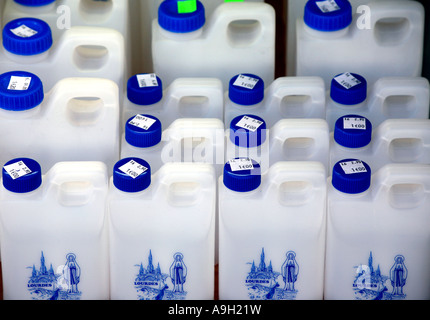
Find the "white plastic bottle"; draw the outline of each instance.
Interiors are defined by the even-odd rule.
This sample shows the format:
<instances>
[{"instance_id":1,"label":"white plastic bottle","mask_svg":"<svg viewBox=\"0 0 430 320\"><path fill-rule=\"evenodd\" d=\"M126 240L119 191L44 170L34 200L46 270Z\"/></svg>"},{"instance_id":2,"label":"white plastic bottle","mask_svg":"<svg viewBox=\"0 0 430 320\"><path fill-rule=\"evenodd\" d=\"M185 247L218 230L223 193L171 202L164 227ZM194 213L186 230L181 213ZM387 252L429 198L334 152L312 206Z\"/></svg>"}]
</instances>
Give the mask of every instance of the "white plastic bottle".
<instances>
[{"instance_id":1,"label":"white plastic bottle","mask_svg":"<svg viewBox=\"0 0 430 320\"><path fill-rule=\"evenodd\" d=\"M159 6L158 19L153 21L152 28L152 53L154 70L163 80L167 86L176 78L185 77L212 77L220 79L226 89L231 78L245 70L250 73L257 74L267 83L271 83L274 79L275 59L275 12L272 6L263 2L256 2L226 3L219 5L210 17L206 21L204 5L198 0L195 12L179 13L179 7L180 1L165 1ZM171 52L176 52L173 60Z\"/></svg>"},{"instance_id":2,"label":"white plastic bottle","mask_svg":"<svg viewBox=\"0 0 430 320\"><path fill-rule=\"evenodd\" d=\"M114 81L119 86L121 94L124 86L124 74L126 70L126 58L124 38L117 30L95 27L73 27L65 31L57 41L53 42L52 31L48 24L42 20L34 18L21 18L9 22L4 26L2 35L3 45L0 51L0 70L4 72L22 70L36 74L42 79L46 91L50 90L61 79L72 77L95 77L108 79Z\"/></svg>"},{"instance_id":3,"label":"white plastic bottle","mask_svg":"<svg viewBox=\"0 0 430 320\"><path fill-rule=\"evenodd\" d=\"M252 159L237 158L226 163L224 174L219 180L220 247L219 252L219 300L316 300L323 299L326 212L326 177L325 168L318 162L279 162L271 167L267 175L262 176L258 163Z\"/></svg>"},{"instance_id":4,"label":"white plastic bottle","mask_svg":"<svg viewBox=\"0 0 430 320\"><path fill-rule=\"evenodd\" d=\"M297 39L296 76L303 76L309 75L322 77L328 86L333 76L347 70L358 72L372 84L381 77L394 76L408 76L413 77L421 75L423 56L424 10L423 5L416 1L389 1L369 2L365 11L353 15L351 5L348 0L329 0L325 1L309 0L306 4L303 18L297 21Z\"/></svg>"},{"instance_id":5,"label":"white plastic bottle","mask_svg":"<svg viewBox=\"0 0 430 320\"><path fill-rule=\"evenodd\" d=\"M333 132L335 123L342 116L353 114L359 115L367 118L375 127L382 123L385 119L410 118L429 118L430 94L430 89L429 82L426 78L420 77L391 77L381 78L372 85L368 83L366 78L359 74L348 72L343 72L333 77L330 87L327 93L326 119L332 132Z\"/></svg>"},{"instance_id":6,"label":"white plastic bottle","mask_svg":"<svg viewBox=\"0 0 430 320\"><path fill-rule=\"evenodd\" d=\"M366 163L355 159L343 159L334 166L328 189L328 211L324 298L330 300L428 300L430 296L430 275L428 264L430 257L429 247L430 231L428 227L430 220L430 212L428 208L430 204L430 166L422 164L389 164L374 173Z\"/></svg>"},{"instance_id":7,"label":"white plastic bottle","mask_svg":"<svg viewBox=\"0 0 430 320\"><path fill-rule=\"evenodd\" d=\"M148 163L140 158L124 158L117 163L110 187L108 205L110 228L110 268L111 299L116 300L208 300L214 299L214 240L216 183L213 168L207 164L185 163L169 163L162 167L157 173L153 174Z\"/></svg>"},{"instance_id":8,"label":"white plastic bottle","mask_svg":"<svg viewBox=\"0 0 430 320\"><path fill-rule=\"evenodd\" d=\"M122 124L131 117L137 114L148 114L157 117L161 122L166 129L175 120L181 118L217 118L223 121L224 107L224 93L223 86L220 80L215 78L179 78L174 80L169 86L165 87L162 79L155 74L136 74L129 78L127 85L127 92L124 98Z\"/></svg>"},{"instance_id":9,"label":"white plastic bottle","mask_svg":"<svg viewBox=\"0 0 430 320\"><path fill-rule=\"evenodd\" d=\"M38 159L44 173L57 162L68 161L100 161L105 163L110 171L119 158L119 106L118 87L112 80L92 78L70 78L59 81L52 90L44 95L44 84L35 74L19 71L0 74L0 165L14 158L27 157Z\"/></svg>"},{"instance_id":10,"label":"white plastic bottle","mask_svg":"<svg viewBox=\"0 0 430 320\"><path fill-rule=\"evenodd\" d=\"M109 271L107 221L105 214L106 197L108 190L108 173L105 165L100 162L65 162L56 164L47 174L42 176L41 166L34 160L23 157L9 161L2 169L2 184L0 188L0 213L3 292L5 300L109 300Z\"/></svg>"},{"instance_id":11,"label":"white plastic bottle","mask_svg":"<svg viewBox=\"0 0 430 320\"><path fill-rule=\"evenodd\" d=\"M385 165L389 163L417 163L430 164L430 119L389 119L385 121L377 127L374 127L370 121L364 117L356 115L347 115L339 118L335 125L335 129L330 138L330 168L332 168L337 162L347 158L356 158L365 162L371 167L373 171L377 171Z\"/></svg>"},{"instance_id":12,"label":"white plastic bottle","mask_svg":"<svg viewBox=\"0 0 430 320\"><path fill-rule=\"evenodd\" d=\"M153 172L157 172L164 164L172 162L194 162L207 163L214 166L217 177L221 175L224 158L224 126L222 121L218 119L190 118L184 118L176 120L169 127L164 128L159 120L155 117L149 115L139 114L130 118L125 127L125 132L122 137L121 152L121 158L136 157L143 159L149 163Z\"/></svg>"},{"instance_id":13,"label":"white plastic bottle","mask_svg":"<svg viewBox=\"0 0 430 320\"><path fill-rule=\"evenodd\" d=\"M317 77L281 77L276 79L271 83L265 84L263 79L256 75L250 74L240 74L235 76L230 80L228 91L225 95L225 104L224 117L225 125L229 125L232 120L239 115L252 113L264 119L269 127L274 126L277 121L282 118L320 118L325 119L326 115L326 91L324 83L322 79Z\"/></svg>"},{"instance_id":14,"label":"white plastic bottle","mask_svg":"<svg viewBox=\"0 0 430 320\"><path fill-rule=\"evenodd\" d=\"M329 155L329 146L330 134L327 122L323 119L280 119L273 127L268 128L264 119L252 114L245 114L237 117L231 121L230 128L226 130L225 155L225 162L235 158L250 158L258 162L264 175L272 165L279 161L312 161L319 162L325 167L328 173Z\"/></svg>"}]
</instances>

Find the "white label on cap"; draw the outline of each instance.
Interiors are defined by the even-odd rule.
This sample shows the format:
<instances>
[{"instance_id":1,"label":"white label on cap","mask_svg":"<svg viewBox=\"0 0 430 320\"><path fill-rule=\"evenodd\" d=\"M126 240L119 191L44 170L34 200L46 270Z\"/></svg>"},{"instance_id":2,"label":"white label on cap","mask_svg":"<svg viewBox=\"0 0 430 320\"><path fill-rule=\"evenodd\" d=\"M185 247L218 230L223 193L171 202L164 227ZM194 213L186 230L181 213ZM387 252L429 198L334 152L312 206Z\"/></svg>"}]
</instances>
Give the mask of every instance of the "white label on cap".
<instances>
[{"instance_id":1,"label":"white label on cap","mask_svg":"<svg viewBox=\"0 0 430 320\"><path fill-rule=\"evenodd\" d=\"M254 167L252 161L249 159L233 159L229 161L229 162L231 169L233 172L237 171L250 170L254 169Z\"/></svg>"},{"instance_id":2,"label":"white label on cap","mask_svg":"<svg viewBox=\"0 0 430 320\"><path fill-rule=\"evenodd\" d=\"M22 38L28 38L33 36L38 33L37 31L30 28L25 25L20 25L20 26L14 29L11 29L9 30L17 36L18 36Z\"/></svg>"},{"instance_id":3,"label":"white label on cap","mask_svg":"<svg viewBox=\"0 0 430 320\"><path fill-rule=\"evenodd\" d=\"M332 12L335 11L340 10L340 8L335 1L336 0L327 0L325 1L317 1L316 3L320 10L324 13Z\"/></svg>"},{"instance_id":4,"label":"white label on cap","mask_svg":"<svg viewBox=\"0 0 430 320\"><path fill-rule=\"evenodd\" d=\"M5 166L4 167L5 171L11 176L13 180L17 179L21 177L31 173L32 171L27 167L23 161L21 161Z\"/></svg>"},{"instance_id":5,"label":"white label on cap","mask_svg":"<svg viewBox=\"0 0 430 320\"><path fill-rule=\"evenodd\" d=\"M344 117L343 120L343 125L344 129L357 129L366 130L366 122L365 118L353 117Z\"/></svg>"},{"instance_id":6,"label":"white label on cap","mask_svg":"<svg viewBox=\"0 0 430 320\"><path fill-rule=\"evenodd\" d=\"M247 116L243 116L243 118L235 125L237 126L250 131L255 132L263 123L264 122Z\"/></svg>"},{"instance_id":7,"label":"white label on cap","mask_svg":"<svg viewBox=\"0 0 430 320\"><path fill-rule=\"evenodd\" d=\"M149 87L154 87L159 85L158 82L156 75L157 74L151 73L153 74L142 74L136 75L138 82L140 88Z\"/></svg>"},{"instance_id":8,"label":"white label on cap","mask_svg":"<svg viewBox=\"0 0 430 320\"><path fill-rule=\"evenodd\" d=\"M136 115L133 119L129 121L129 124L140 128L144 130L147 130L157 121L153 119L142 115Z\"/></svg>"},{"instance_id":9,"label":"white label on cap","mask_svg":"<svg viewBox=\"0 0 430 320\"><path fill-rule=\"evenodd\" d=\"M133 160L130 160L130 161L119 168L119 170L120 170L134 179L136 178L149 169Z\"/></svg>"},{"instance_id":10,"label":"white label on cap","mask_svg":"<svg viewBox=\"0 0 430 320\"><path fill-rule=\"evenodd\" d=\"M236 86L247 88L252 90L259 81L259 79L247 76L241 75L239 75L233 85Z\"/></svg>"},{"instance_id":11,"label":"white label on cap","mask_svg":"<svg viewBox=\"0 0 430 320\"><path fill-rule=\"evenodd\" d=\"M26 90L28 89L32 78L31 77L27 77L11 76L11 78L7 89L10 90L19 90L21 91Z\"/></svg>"},{"instance_id":12,"label":"white label on cap","mask_svg":"<svg viewBox=\"0 0 430 320\"><path fill-rule=\"evenodd\" d=\"M353 174L367 172L367 170L362 161L358 160L354 160L354 161L341 162L340 165L345 173L346 174Z\"/></svg>"},{"instance_id":13,"label":"white label on cap","mask_svg":"<svg viewBox=\"0 0 430 320\"><path fill-rule=\"evenodd\" d=\"M344 88L349 89L361 83L361 81L354 77L351 73L347 72L348 73L344 73L334 78L338 83L344 87Z\"/></svg>"}]
</instances>

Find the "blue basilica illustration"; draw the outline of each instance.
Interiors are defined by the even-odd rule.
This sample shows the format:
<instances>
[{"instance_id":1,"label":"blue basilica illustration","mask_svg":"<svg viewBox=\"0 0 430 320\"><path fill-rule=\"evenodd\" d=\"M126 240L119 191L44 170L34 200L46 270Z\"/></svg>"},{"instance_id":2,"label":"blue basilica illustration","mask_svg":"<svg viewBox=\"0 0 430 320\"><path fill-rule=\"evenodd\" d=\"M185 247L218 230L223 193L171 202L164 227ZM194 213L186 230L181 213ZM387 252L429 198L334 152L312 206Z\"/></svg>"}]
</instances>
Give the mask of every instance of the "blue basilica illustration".
<instances>
[{"instance_id":1,"label":"blue basilica illustration","mask_svg":"<svg viewBox=\"0 0 430 320\"><path fill-rule=\"evenodd\" d=\"M41 252L40 265L38 270L35 265L29 267L32 271L31 276L28 282L27 287L34 300L79 300L82 293L79 291L78 286L80 279L81 271L76 259L76 255L72 253L67 254L65 258L65 264L59 267L56 274L51 263L49 269L46 266L45 257L43 251Z\"/></svg>"},{"instance_id":2,"label":"blue basilica illustration","mask_svg":"<svg viewBox=\"0 0 430 320\"><path fill-rule=\"evenodd\" d=\"M299 266L296 260L296 253L292 251L287 251L285 260L280 268L280 272L273 271L273 266L271 261L269 261L269 265L266 264L265 252L263 247L260 257L258 267L254 261L252 262L250 271L247 276L245 282L248 289L248 294L251 300L293 300L296 298L298 291L295 286L299 273Z\"/></svg>"},{"instance_id":3,"label":"blue basilica illustration","mask_svg":"<svg viewBox=\"0 0 430 320\"><path fill-rule=\"evenodd\" d=\"M376 270L374 269L372 252L370 252L367 265L363 264L355 267L357 273L352 286L357 300L402 300L406 298L403 288L406 284L408 273L405 263L405 257L401 255L394 256L394 262L390 268L389 275L382 275L379 264ZM389 283L387 287L387 282Z\"/></svg>"},{"instance_id":4,"label":"blue basilica illustration","mask_svg":"<svg viewBox=\"0 0 430 320\"><path fill-rule=\"evenodd\" d=\"M139 268L134 284L138 294L137 296L139 300L185 300L187 293L184 288L187 276L187 268L185 264L183 254L178 252L173 255L173 261L170 266L168 274L162 272L159 262L156 268L154 266L151 249L148 256L148 263L146 269L142 263L136 266Z\"/></svg>"}]
</instances>

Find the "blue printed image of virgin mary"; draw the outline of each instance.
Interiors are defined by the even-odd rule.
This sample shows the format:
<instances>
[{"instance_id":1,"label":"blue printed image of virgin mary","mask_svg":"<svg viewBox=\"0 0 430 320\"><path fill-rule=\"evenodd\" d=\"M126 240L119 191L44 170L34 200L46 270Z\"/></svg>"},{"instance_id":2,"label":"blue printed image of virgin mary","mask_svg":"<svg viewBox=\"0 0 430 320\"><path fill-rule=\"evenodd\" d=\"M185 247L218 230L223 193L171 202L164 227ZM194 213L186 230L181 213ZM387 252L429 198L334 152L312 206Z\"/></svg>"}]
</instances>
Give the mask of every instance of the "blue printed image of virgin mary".
<instances>
[{"instance_id":1,"label":"blue printed image of virgin mary","mask_svg":"<svg viewBox=\"0 0 430 320\"><path fill-rule=\"evenodd\" d=\"M81 270L77 262L76 261L76 255L72 253L69 253L66 257L66 262L63 268L62 272L63 276L67 283L68 291L68 293L79 293L78 287L79 281L80 283Z\"/></svg>"},{"instance_id":2,"label":"blue printed image of virgin mary","mask_svg":"<svg viewBox=\"0 0 430 320\"><path fill-rule=\"evenodd\" d=\"M397 255L394 260L395 262L393 266L391 267L390 272L390 278L393 289L392 294L394 296L404 296L403 289L404 285L405 286L408 273L408 271L404 263L405 258L401 255Z\"/></svg>"},{"instance_id":3,"label":"blue printed image of virgin mary","mask_svg":"<svg viewBox=\"0 0 430 320\"><path fill-rule=\"evenodd\" d=\"M184 283L186 282L187 272L187 268L183 260L183 254L181 253L175 253L174 257L174 261L171 266L170 269L170 277L174 286L173 291L174 292L184 293Z\"/></svg>"},{"instance_id":4,"label":"blue printed image of virgin mary","mask_svg":"<svg viewBox=\"0 0 430 320\"><path fill-rule=\"evenodd\" d=\"M288 251L286 255L286 259L281 268L281 273L283 278L284 284L285 282L284 290L289 291L295 291L295 283L297 280L299 272L299 266L295 258L296 254L292 251Z\"/></svg>"}]
</instances>

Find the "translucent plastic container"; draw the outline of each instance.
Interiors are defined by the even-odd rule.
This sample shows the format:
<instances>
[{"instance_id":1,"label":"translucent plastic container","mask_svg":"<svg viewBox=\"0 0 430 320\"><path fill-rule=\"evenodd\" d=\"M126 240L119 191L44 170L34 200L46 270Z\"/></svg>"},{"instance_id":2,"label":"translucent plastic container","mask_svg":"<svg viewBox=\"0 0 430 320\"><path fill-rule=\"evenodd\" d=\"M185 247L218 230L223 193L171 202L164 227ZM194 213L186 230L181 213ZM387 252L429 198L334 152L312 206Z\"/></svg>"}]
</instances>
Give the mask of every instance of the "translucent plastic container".
<instances>
[{"instance_id":1,"label":"translucent plastic container","mask_svg":"<svg viewBox=\"0 0 430 320\"><path fill-rule=\"evenodd\" d=\"M237 116L250 113L259 116L264 119L269 127L274 126L277 121L282 118L320 118L325 119L326 115L326 91L324 83L322 79L317 77L282 77L278 78L269 84L265 84L263 80L259 76L251 74L240 74L233 77L230 81L228 91L225 95L225 102L224 119L226 127Z\"/></svg>"},{"instance_id":2,"label":"translucent plastic container","mask_svg":"<svg viewBox=\"0 0 430 320\"><path fill-rule=\"evenodd\" d=\"M105 214L106 198L108 190L108 173L105 165L100 162L65 162L56 164L47 174L42 176L40 165L34 159L20 158L9 161L3 169L2 184L0 188L0 213L3 292L5 300L109 300L109 273L107 221Z\"/></svg>"},{"instance_id":3,"label":"translucent plastic container","mask_svg":"<svg viewBox=\"0 0 430 320\"><path fill-rule=\"evenodd\" d=\"M149 163L153 172L157 172L164 164L172 162L195 162L206 163L214 166L217 177L221 176L224 159L224 126L222 121L218 119L201 119L185 118L176 120L168 128L163 128L160 121L155 117L148 115L137 115L130 118L126 125L125 133L122 135L121 152L121 158L136 157L143 159Z\"/></svg>"},{"instance_id":4,"label":"translucent plastic container","mask_svg":"<svg viewBox=\"0 0 430 320\"><path fill-rule=\"evenodd\" d=\"M215 118L223 120L224 108L224 92L222 83L219 79L213 78L179 78L174 80L169 86L165 86L163 80L155 74L138 74L129 78L127 85L127 92L124 98L122 121L123 125L131 117L137 114L148 114L157 117L161 122L164 128L169 127L174 120L181 118Z\"/></svg>"},{"instance_id":5,"label":"translucent plastic container","mask_svg":"<svg viewBox=\"0 0 430 320\"><path fill-rule=\"evenodd\" d=\"M152 28L152 54L154 70L167 85L177 78L184 77L212 77L220 79L226 89L231 78L245 70L250 73L257 74L267 83L274 81L275 57L275 12L272 6L263 2L245 2L225 3L218 6L210 17L206 19L204 8L201 2L197 0L197 6L195 11L187 13L179 13L177 1L165 1L159 6L158 19L153 21ZM171 52L175 52L173 60Z\"/></svg>"},{"instance_id":6,"label":"translucent plastic container","mask_svg":"<svg viewBox=\"0 0 430 320\"><path fill-rule=\"evenodd\" d=\"M329 142L330 134L327 122L323 119L280 119L273 127L268 128L264 119L251 114L247 114L236 117L231 123L230 128L226 130L225 155L225 162L235 158L250 158L257 162L261 167L261 171L264 175L274 163L280 161L311 161L320 162L328 171L329 155Z\"/></svg>"},{"instance_id":7,"label":"translucent plastic container","mask_svg":"<svg viewBox=\"0 0 430 320\"><path fill-rule=\"evenodd\" d=\"M429 119L430 93L429 81L425 78L421 77L391 77L381 78L372 85L361 75L355 73L345 72L333 77L330 87L327 93L326 119L332 132L333 132L335 123L342 116L353 114L359 115L367 118L372 124L375 127L381 124L384 120L389 119L417 118L425 119Z\"/></svg>"},{"instance_id":8,"label":"translucent plastic container","mask_svg":"<svg viewBox=\"0 0 430 320\"><path fill-rule=\"evenodd\" d=\"M417 1L389 1L369 2L365 11L353 15L351 4L346 0L331 0L323 1L309 0L305 7L303 19L298 20L296 28L297 40L296 76L321 76L328 86L333 76L347 70L358 72L372 84L381 77L396 76L405 76L414 77L421 76L423 56L424 6Z\"/></svg>"},{"instance_id":9,"label":"translucent plastic container","mask_svg":"<svg viewBox=\"0 0 430 320\"><path fill-rule=\"evenodd\" d=\"M121 94L124 86L124 74L126 70L126 56L124 38L117 30L95 27L73 27L65 31L57 41L53 41L52 31L48 24L42 20L34 18L22 18L11 21L4 26L2 35L3 45L0 49L0 68L3 72L20 70L30 72L39 76L44 84L45 91L49 91L61 79L72 77L95 77L108 79L114 81L119 86Z\"/></svg>"},{"instance_id":10,"label":"translucent plastic container","mask_svg":"<svg viewBox=\"0 0 430 320\"><path fill-rule=\"evenodd\" d=\"M330 138L330 168L332 168L337 162L347 158L357 158L367 163L375 172L388 163L417 163L430 164L430 119L390 119L385 121L377 127L373 127L370 121L364 117L353 115L348 115L338 119L335 126L335 129Z\"/></svg>"},{"instance_id":11,"label":"translucent plastic container","mask_svg":"<svg viewBox=\"0 0 430 320\"><path fill-rule=\"evenodd\" d=\"M430 237L430 212L428 208L430 204L430 166L422 164L389 164L376 172L372 172L370 167L365 163L354 159L344 159L334 166L333 175L329 180L328 195L328 204L327 239L325 273L324 298L330 300L427 300L430 296L430 274L428 269Z\"/></svg>"},{"instance_id":12,"label":"translucent plastic container","mask_svg":"<svg viewBox=\"0 0 430 320\"><path fill-rule=\"evenodd\" d=\"M59 81L52 90L44 95L44 84L36 75L26 72L17 71L0 75L0 164L4 165L8 160L20 157L29 157L37 160L40 164L44 173L57 162L68 161L100 161L105 163L110 171L119 158L119 106L118 87L112 80L92 78L70 78Z\"/></svg>"},{"instance_id":13,"label":"translucent plastic container","mask_svg":"<svg viewBox=\"0 0 430 320\"><path fill-rule=\"evenodd\" d=\"M168 163L153 175L148 162L138 158L125 158L117 163L111 183L108 204L110 227L110 268L111 299L116 300L210 300L214 298L214 267L215 213L216 184L213 168L207 164L185 163Z\"/></svg>"},{"instance_id":14,"label":"translucent plastic container","mask_svg":"<svg viewBox=\"0 0 430 320\"><path fill-rule=\"evenodd\" d=\"M326 177L325 168L318 162L279 162L272 166L267 174L262 176L258 163L250 159L239 158L226 164L224 174L219 180L220 247L219 252L219 300L319 300L323 298L326 214Z\"/></svg>"}]
</instances>

